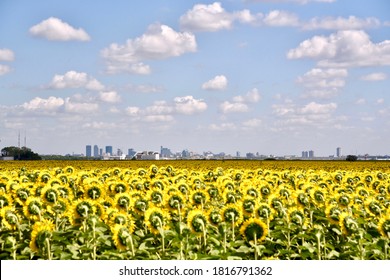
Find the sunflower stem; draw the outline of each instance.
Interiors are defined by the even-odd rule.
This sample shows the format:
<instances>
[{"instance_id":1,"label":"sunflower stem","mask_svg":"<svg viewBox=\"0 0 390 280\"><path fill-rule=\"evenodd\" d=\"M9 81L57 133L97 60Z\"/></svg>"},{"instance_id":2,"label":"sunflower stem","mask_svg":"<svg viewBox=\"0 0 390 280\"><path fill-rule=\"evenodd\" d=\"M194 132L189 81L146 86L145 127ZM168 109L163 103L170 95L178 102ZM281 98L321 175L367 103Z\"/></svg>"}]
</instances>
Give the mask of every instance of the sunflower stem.
<instances>
[{"instance_id":1,"label":"sunflower stem","mask_svg":"<svg viewBox=\"0 0 390 280\"><path fill-rule=\"evenodd\" d=\"M258 258L257 245L257 235L255 231L254 234L254 245L255 253L254 251L255 255L255 260L259 259Z\"/></svg>"},{"instance_id":2,"label":"sunflower stem","mask_svg":"<svg viewBox=\"0 0 390 280\"><path fill-rule=\"evenodd\" d=\"M48 260L51 260L51 255L50 242L49 238L46 238L45 241L46 245L47 253Z\"/></svg>"},{"instance_id":3,"label":"sunflower stem","mask_svg":"<svg viewBox=\"0 0 390 280\"><path fill-rule=\"evenodd\" d=\"M130 236L129 236L131 248L132 256L135 257L135 253L133 239L131 233Z\"/></svg>"}]
</instances>

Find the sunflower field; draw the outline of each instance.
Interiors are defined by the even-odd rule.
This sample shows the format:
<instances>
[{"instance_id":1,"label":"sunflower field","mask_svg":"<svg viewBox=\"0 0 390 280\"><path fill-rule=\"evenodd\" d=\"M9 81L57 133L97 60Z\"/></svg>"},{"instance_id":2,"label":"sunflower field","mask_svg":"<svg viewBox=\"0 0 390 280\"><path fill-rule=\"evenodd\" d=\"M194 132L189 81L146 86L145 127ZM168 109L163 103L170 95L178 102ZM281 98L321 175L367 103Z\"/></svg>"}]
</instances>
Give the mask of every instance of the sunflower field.
<instances>
[{"instance_id":1,"label":"sunflower field","mask_svg":"<svg viewBox=\"0 0 390 280\"><path fill-rule=\"evenodd\" d=\"M251 260L259 259L304 260L352 260L357 259L390 260L390 164L385 162L289 161L155 161L76 161L72 162L60 161L20 162L0 162L0 259L99 260L117 259L156 260L234 259Z\"/></svg>"}]
</instances>

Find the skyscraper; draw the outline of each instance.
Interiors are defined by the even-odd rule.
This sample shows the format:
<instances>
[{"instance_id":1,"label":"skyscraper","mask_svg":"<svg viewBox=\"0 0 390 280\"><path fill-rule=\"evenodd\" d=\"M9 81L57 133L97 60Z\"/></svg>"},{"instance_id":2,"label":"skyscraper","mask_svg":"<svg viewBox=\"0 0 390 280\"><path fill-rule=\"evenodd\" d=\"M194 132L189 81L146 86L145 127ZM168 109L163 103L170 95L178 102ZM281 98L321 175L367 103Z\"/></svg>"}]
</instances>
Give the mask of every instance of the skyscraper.
<instances>
[{"instance_id":1,"label":"skyscraper","mask_svg":"<svg viewBox=\"0 0 390 280\"><path fill-rule=\"evenodd\" d=\"M92 155L92 149L91 145L86 145L86 157L91 157Z\"/></svg>"},{"instance_id":2,"label":"skyscraper","mask_svg":"<svg viewBox=\"0 0 390 280\"><path fill-rule=\"evenodd\" d=\"M337 157L341 157L341 149L342 148L338 147L336 149L336 155Z\"/></svg>"},{"instance_id":3,"label":"skyscraper","mask_svg":"<svg viewBox=\"0 0 390 280\"><path fill-rule=\"evenodd\" d=\"M109 155L113 155L113 147L111 146L106 146L105 148L105 152L108 156L109 153Z\"/></svg>"},{"instance_id":4,"label":"skyscraper","mask_svg":"<svg viewBox=\"0 0 390 280\"><path fill-rule=\"evenodd\" d=\"M93 150L93 156L96 157L94 158L99 157L99 149L97 145L94 145Z\"/></svg>"}]
</instances>

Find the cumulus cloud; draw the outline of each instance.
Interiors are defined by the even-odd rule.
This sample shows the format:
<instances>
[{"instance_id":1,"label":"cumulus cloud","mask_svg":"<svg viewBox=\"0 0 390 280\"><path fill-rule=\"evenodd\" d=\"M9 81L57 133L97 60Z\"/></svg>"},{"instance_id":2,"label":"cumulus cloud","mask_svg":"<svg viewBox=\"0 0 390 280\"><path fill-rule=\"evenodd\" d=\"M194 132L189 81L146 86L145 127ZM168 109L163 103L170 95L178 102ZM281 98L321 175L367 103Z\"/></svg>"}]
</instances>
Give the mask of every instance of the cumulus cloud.
<instances>
[{"instance_id":1,"label":"cumulus cloud","mask_svg":"<svg viewBox=\"0 0 390 280\"><path fill-rule=\"evenodd\" d=\"M318 65L322 67L350 67L367 66L390 65L390 39L379 43L373 43L370 39L367 33L361 30L342 30L327 36L315 36L310 39L304 41L296 48L290 50L287 54L288 59L295 59L310 58L318 61Z\"/></svg>"},{"instance_id":2,"label":"cumulus cloud","mask_svg":"<svg viewBox=\"0 0 390 280\"><path fill-rule=\"evenodd\" d=\"M298 77L297 82L303 86L306 90L305 97L329 98L335 96L339 91L339 90L345 86L345 80L348 75L348 71L346 69L330 68L326 69L318 68L314 68L309 71L302 76Z\"/></svg>"},{"instance_id":3,"label":"cumulus cloud","mask_svg":"<svg viewBox=\"0 0 390 280\"><path fill-rule=\"evenodd\" d=\"M248 92L244 95L239 95L232 98L232 102L228 101L224 101L224 102L220 104L220 110L223 114L248 112L249 110L249 104L259 102L261 98L260 94L257 88L254 88Z\"/></svg>"},{"instance_id":4,"label":"cumulus cloud","mask_svg":"<svg viewBox=\"0 0 390 280\"><path fill-rule=\"evenodd\" d=\"M185 14L180 17L180 26L182 30L188 30L194 32L213 32L226 29L231 29L235 21L238 21L244 23L255 23L258 19L259 15L252 15L249 10L245 10L230 12L225 11L220 2L215 2L208 5L202 4L198 4L194 5L192 9L188 10Z\"/></svg>"},{"instance_id":5,"label":"cumulus cloud","mask_svg":"<svg viewBox=\"0 0 390 280\"><path fill-rule=\"evenodd\" d=\"M273 110L273 114L280 119L275 122L275 125L289 129L298 126L315 126L319 127L328 125L333 125L337 124L338 119L332 115L338 107L336 103L323 103L311 102L305 105L299 105L289 102L290 103L276 104L272 106Z\"/></svg>"},{"instance_id":6,"label":"cumulus cloud","mask_svg":"<svg viewBox=\"0 0 390 280\"><path fill-rule=\"evenodd\" d=\"M273 10L266 15L263 20L264 24L271 26L279 27L286 26L297 26L300 24L298 16L290 12L277 10Z\"/></svg>"},{"instance_id":7,"label":"cumulus cloud","mask_svg":"<svg viewBox=\"0 0 390 280\"><path fill-rule=\"evenodd\" d=\"M82 114L85 113L92 113L98 111L99 107L100 106L96 103L82 102L73 102L70 98L66 98L65 101L65 110L66 112Z\"/></svg>"},{"instance_id":8,"label":"cumulus cloud","mask_svg":"<svg viewBox=\"0 0 390 280\"><path fill-rule=\"evenodd\" d=\"M166 59L172 57L177 57L189 52L195 52L197 48L195 37L192 33L186 32L177 32L167 25L158 24L154 24L149 26L145 34L134 39L128 39L125 44L121 45L114 43L101 51L101 56L106 60L108 73L126 72L138 74L149 74L151 70L149 65L144 64L143 60L157 60Z\"/></svg>"},{"instance_id":9,"label":"cumulus cloud","mask_svg":"<svg viewBox=\"0 0 390 280\"><path fill-rule=\"evenodd\" d=\"M361 77L362 80L367 81L379 81L386 80L387 78L387 77L386 73L378 72L376 73L372 73Z\"/></svg>"},{"instance_id":10,"label":"cumulus cloud","mask_svg":"<svg viewBox=\"0 0 390 280\"><path fill-rule=\"evenodd\" d=\"M260 101L261 97L258 89L256 88L251 89L246 95L241 95L233 97L233 101L239 103L256 103Z\"/></svg>"},{"instance_id":11,"label":"cumulus cloud","mask_svg":"<svg viewBox=\"0 0 390 280\"><path fill-rule=\"evenodd\" d=\"M313 2L334 3L332 2L338 1L336 0L244 0L247 2L259 2L276 3L283 2L287 3L291 2L292 3L302 4L307 4Z\"/></svg>"},{"instance_id":12,"label":"cumulus cloud","mask_svg":"<svg viewBox=\"0 0 390 280\"><path fill-rule=\"evenodd\" d=\"M301 26L305 30L324 29L331 30L337 30L360 29L364 29L377 27L380 25L380 21L376 18L370 17L362 19L355 16L349 16L348 18L340 17L335 17L313 18Z\"/></svg>"},{"instance_id":13,"label":"cumulus cloud","mask_svg":"<svg viewBox=\"0 0 390 280\"><path fill-rule=\"evenodd\" d=\"M88 90L97 91L104 90L104 86L97 80L86 73L73 71L69 71L62 75L55 75L50 83L49 87L54 89L77 88L84 88Z\"/></svg>"},{"instance_id":14,"label":"cumulus cloud","mask_svg":"<svg viewBox=\"0 0 390 280\"><path fill-rule=\"evenodd\" d=\"M55 112L56 111L64 105L65 103L64 99L58 97L54 97L52 96L46 99L38 97L36 97L30 101L22 104L21 107L26 110L31 111L51 112Z\"/></svg>"},{"instance_id":15,"label":"cumulus cloud","mask_svg":"<svg viewBox=\"0 0 390 280\"><path fill-rule=\"evenodd\" d=\"M73 40L82 41L90 41L90 36L81 28L77 29L65 22L60 19L54 17L50 17L36 25L32 26L29 31L32 36L44 38L48 40L55 41L69 41Z\"/></svg>"},{"instance_id":16,"label":"cumulus cloud","mask_svg":"<svg viewBox=\"0 0 390 280\"><path fill-rule=\"evenodd\" d=\"M206 110L207 108L207 104L201 99L196 99L192 96L185 96L181 97L175 97L174 99L175 107L175 111L180 114L190 115L202 112Z\"/></svg>"},{"instance_id":17,"label":"cumulus cloud","mask_svg":"<svg viewBox=\"0 0 390 280\"><path fill-rule=\"evenodd\" d=\"M209 90L222 90L226 89L228 82L227 78L223 75L220 75L216 76L210 80L204 83L203 82L202 89Z\"/></svg>"},{"instance_id":18,"label":"cumulus cloud","mask_svg":"<svg viewBox=\"0 0 390 280\"><path fill-rule=\"evenodd\" d=\"M100 99L101 101L109 103L117 103L121 101L121 99L117 92L115 91L104 91L99 93Z\"/></svg>"},{"instance_id":19,"label":"cumulus cloud","mask_svg":"<svg viewBox=\"0 0 390 280\"><path fill-rule=\"evenodd\" d=\"M13 61L15 57L14 53L13 51L9 49L3 48L4 49L0 49L0 61Z\"/></svg>"}]
</instances>

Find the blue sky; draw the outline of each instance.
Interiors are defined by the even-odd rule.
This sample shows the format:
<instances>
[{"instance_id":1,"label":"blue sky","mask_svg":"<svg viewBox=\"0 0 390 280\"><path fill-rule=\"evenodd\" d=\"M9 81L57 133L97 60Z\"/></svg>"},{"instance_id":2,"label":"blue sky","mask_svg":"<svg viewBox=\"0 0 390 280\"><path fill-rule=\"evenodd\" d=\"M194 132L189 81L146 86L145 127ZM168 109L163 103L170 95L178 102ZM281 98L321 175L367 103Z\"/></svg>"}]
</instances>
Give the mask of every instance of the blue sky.
<instances>
[{"instance_id":1,"label":"blue sky","mask_svg":"<svg viewBox=\"0 0 390 280\"><path fill-rule=\"evenodd\" d=\"M16 145L20 130L22 146L27 134L27 146L42 154L85 153L85 145L113 145L114 149L159 150L161 145L175 151L186 149L200 153L204 151L235 153L257 152L267 155L300 155L301 151L312 150L319 156L335 155L336 147L341 147L343 154L389 154L390 122L390 15L390 2L386 0L363 1L341 0L235 0L215 2L211 1L122 1L22 1L0 0L0 146Z\"/></svg>"}]
</instances>

